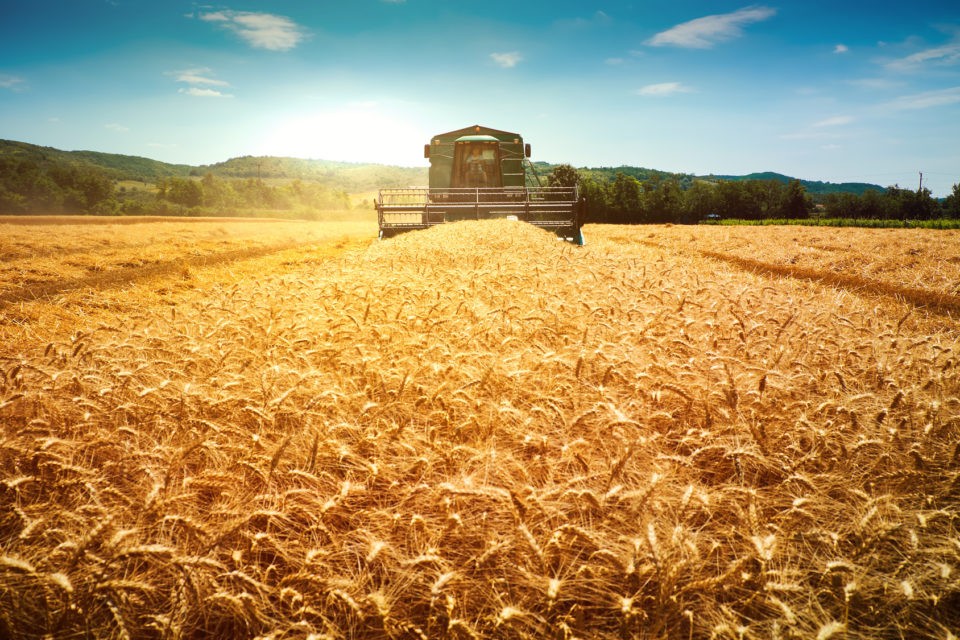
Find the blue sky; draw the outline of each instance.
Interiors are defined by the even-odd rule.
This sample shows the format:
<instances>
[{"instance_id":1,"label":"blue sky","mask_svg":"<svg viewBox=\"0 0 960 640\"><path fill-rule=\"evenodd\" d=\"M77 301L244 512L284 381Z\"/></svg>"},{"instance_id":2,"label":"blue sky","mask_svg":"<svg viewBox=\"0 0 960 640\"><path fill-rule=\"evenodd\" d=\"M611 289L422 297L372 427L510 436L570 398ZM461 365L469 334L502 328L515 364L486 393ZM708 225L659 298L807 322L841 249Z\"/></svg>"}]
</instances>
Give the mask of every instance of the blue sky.
<instances>
[{"instance_id":1,"label":"blue sky","mask_svg":"<svg viewBox=\"0 0 960 640\"><path fill-rule=\"evenodd\" d=\"M422 166L422 146L433 134L477 123L520 133L533 145L534 159L586 166L636 165L677 172L735 174L769 170L813 180L867 182L916 188L922 170L924 186L943 197L960 178L960 5L954 0L728 2L716 0L680 0L643 2L360 0L231 0L223 4L144 0L0 0L0 137L69 150L82 149L143 156L170 162L205 165L241 155L272 155Z\"/></svg>"}]
</instances>

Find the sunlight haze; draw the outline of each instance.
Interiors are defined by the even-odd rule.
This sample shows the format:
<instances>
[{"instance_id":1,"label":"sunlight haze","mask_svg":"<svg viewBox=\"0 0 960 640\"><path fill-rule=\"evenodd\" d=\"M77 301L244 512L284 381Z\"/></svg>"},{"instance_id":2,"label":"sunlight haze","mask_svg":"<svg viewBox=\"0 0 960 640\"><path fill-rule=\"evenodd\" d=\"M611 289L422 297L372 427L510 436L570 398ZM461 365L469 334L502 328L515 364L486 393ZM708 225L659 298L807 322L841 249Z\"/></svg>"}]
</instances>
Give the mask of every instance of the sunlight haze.
<instances>
[{"instance_id":1,"label":"sunlight haze","mask_svg":"<svg viewBox=\"0 0 960 640\"><path fill-rule=\"evenodd\" d=\"M920 174L935 196L945 196L960 178L960 14L956 2L925 0L910 3L797 1L760 3L691 1L591 3L556 1L462 3L421 0L360 0L346 4L251 0L218 4L133 0L5 1L0 29L0 138L70 150L89 150L142 156L175 163L209 164L244 155L265 155L423 166L422 147L432 134L478 124L521 133L533 146L533 159L582 167L630 165L695 174L740 174L772 170L809 180L866 182L917 188Z\"/></svg>"}]
</instances>

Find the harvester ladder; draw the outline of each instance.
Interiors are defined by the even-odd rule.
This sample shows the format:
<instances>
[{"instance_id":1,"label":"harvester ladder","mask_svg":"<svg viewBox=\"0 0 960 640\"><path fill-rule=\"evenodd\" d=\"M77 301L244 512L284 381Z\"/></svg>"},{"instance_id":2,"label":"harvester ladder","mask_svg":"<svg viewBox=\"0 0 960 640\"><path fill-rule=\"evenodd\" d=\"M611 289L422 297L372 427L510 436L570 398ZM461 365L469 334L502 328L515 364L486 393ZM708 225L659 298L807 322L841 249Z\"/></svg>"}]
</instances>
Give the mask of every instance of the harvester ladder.
<instances>
[{"instance_id":1,"label":"harvester ladder","mask_svg":"<svg viewBox=\"0 0 960 640\"><path fill-rule=\"evenodd\" d=\"M523 161L528 169L529 167L529 174L532 175L536 182L537 187L543 187L542 183L533 163L528 159L524 157Z\"/></svg>"}]
</instances>

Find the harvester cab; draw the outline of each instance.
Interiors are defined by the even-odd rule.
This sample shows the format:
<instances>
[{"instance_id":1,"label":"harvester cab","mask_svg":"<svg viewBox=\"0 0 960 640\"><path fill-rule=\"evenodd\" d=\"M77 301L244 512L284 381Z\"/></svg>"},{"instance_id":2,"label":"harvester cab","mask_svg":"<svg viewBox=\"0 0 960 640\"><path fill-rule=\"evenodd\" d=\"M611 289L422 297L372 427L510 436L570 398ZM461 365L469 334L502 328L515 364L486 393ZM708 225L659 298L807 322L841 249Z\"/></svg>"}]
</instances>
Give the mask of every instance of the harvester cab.
<instances>
[{"instance_id":1,"label":"harvester cab","mask_svg":"<svg viewBox=\"0 0 960 640\"><path fill-rule=\"evenodd\" d=\"M491 136L463 136L455 141L453 168L451 175L451 187L460 188L480 188L503 187L503 178L501 168L499 142ZM430 153L429 144L425 148L425 153Z\"/></svg>"},{"instance_id":2,"label":"harvester cab","mask_svg":"<svg viewBox=\"0 0 960 640\"><path fill-rule=\"evenodd\" d=\"M551 231L576 244L583 245L582 224L584 204L576 187L527 187L526 160L531 154L531 148L518 134L475 125L467 128L435 135L424 147L424 156L430 160L429 187L380 190L376 204L381 240L405 231L423 229L453 221L504 218L520 220Z\"/></svg>"}]
</instances>

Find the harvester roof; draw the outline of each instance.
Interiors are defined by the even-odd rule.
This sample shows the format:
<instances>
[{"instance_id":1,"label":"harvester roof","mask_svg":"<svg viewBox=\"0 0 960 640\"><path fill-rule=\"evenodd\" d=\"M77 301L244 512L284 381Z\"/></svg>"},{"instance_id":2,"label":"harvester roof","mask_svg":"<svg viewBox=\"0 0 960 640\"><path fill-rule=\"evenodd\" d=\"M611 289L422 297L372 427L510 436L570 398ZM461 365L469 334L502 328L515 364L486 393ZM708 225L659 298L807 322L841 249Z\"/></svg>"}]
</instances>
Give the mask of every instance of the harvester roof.
<instances>
[{"instance_id":1,"label":"harvester roof","mask_svg":"<svg viewBox=\"0 0 960 640\"><path fill-rule=\"evenodd\" d=\"M521 135L517 133L504 131L478 125L474 125L465 128L444 133L436 134L431 138L436 141L442 141L447 143L455 141L464 136L489 136L498 141L508 141L521 140Z\"/></svg>"},{"instance_id":2,"label":"harvester roof","mask_svg":"<svg viewBox=\"0 0 960 640\"><path fill-rule=\"evenodd\" d=\"M455 142L498 142L498 139L492 136L488 135L465 135L467 136L462 136L456 139Z\"/></svg>"}]
</instances>

